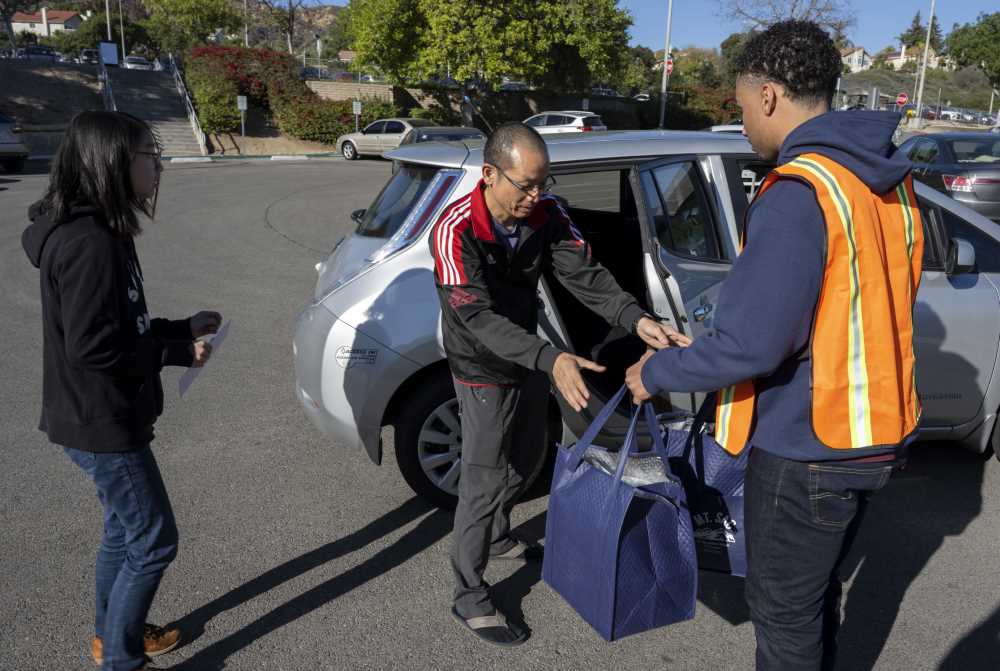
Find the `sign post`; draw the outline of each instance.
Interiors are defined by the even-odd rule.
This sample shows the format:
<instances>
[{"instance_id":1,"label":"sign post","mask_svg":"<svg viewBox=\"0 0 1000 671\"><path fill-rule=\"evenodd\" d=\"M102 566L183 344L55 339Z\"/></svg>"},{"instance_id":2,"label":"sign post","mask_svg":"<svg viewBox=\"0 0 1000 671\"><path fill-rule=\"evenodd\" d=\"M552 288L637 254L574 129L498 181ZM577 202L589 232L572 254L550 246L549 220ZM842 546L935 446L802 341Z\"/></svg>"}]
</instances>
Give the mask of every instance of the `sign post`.
<instances>
[{"instance_id":1,"label":"sign post","mask_svg":"<svg viewBox=\"0 0 1000 671\"><path fill-rule=\"evenodd\" d=\"M362 112L362 105L361 101L355 100L352 104L352 111L355 117L355 132L358 132L359 128L359 118Z\"/></svg>"},{"instance_id":2,"label":"sign post","mask_svg":"<svg viewBox=\"0 0 1000 671\"><path fill-rule=\"evenodd\" d=\"M245 114L248 108L248 103L247 96L243 95L237 95L237 104L241 117L241 137L245 137Z\"/></svg>"}]
</instances>

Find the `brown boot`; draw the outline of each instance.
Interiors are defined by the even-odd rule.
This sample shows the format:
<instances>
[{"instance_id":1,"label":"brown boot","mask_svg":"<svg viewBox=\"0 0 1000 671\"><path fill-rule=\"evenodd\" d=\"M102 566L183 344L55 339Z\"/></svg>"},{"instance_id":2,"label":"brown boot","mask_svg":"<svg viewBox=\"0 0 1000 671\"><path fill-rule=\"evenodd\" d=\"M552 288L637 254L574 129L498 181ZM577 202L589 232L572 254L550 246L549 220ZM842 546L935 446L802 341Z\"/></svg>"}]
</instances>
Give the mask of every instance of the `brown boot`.
<instances>
[{"instance_id":1,"label":"brown boot","mask_svg":"<svg viewBox=\"0 0 1000 671\"><path fill-rule=\"evenodd\" d=\"M144 626L144 646L145 654L149 657L155 657L172 651L180 644L182 637L180 629L160 627L146 622ZM103 644L101 638L95 637L92 643L92 657L99 667L103 661Z\"/></svg>"}]
</instances>

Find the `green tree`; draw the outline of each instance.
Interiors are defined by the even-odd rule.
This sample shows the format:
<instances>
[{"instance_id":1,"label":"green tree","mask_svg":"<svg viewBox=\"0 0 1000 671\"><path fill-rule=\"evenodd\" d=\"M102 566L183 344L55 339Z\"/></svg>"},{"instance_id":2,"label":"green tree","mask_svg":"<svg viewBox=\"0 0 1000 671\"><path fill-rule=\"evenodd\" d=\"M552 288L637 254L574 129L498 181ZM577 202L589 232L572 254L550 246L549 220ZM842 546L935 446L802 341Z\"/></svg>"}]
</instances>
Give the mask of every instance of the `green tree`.
<instances>
[{"instance_id":1,"label":"green tree","mask_svg":"<svg viewBox=\"0 0 1000 671\"><path fill-rule=\"evenodd\" d=\"M420 7L420 0L352 0L350 7L355 48L359 64L378 66L391 83L399 84L417 74L416 60L420 50L420 42L427 31L427 24Z\"/></svg>"},{"instance_id":2,"label":"green tree","mask_svg":"<svg viewBox=\"0 0 1000 671\"><path fill-rule=\"evenodd\" d=\"M204 43L219 30L234 31L242 25L242 18L235 10L231 0L144 0L149 13L149 18L145 23L150 37L160 50L177 52L192 46Z\"/></svg>"},{"instance_id":3,"label":"green tree","mask_svg":"<svg viewBox=\"0 0 1000 671\"><path fill-rule=\"evenodd\" d=\"M921 22L921 13L918 11L913 18L909 27L902 33L897 38L901 44L907 47L907 49L916 48L922 48L926 41L927 35L927 26ZM937 53L941 53L945 43L940 27L939 22L936 18L932 26L930 46Z\"/></svg>"},{"instance_id":4,"label":"green tree","mask_svg":"<svg viewBox=\"0 0 1000 671\"><path fill-rule=\"evenodd\" d=\"M733 33L720 44L721 63L720 67L727 83L734 84L735 76L733 69L736 60L742 53L748 40L755 34L755 30L746 32Z\"/></svg>"},{"instance_id":5,"label":"green tree","mask_svg":"<svg viewBox=\"0 0 1000 671\"><path fill-rule=\"evenodd\" d=\"M349 5L340 11L324 37L324 53L329 52L334 59L340 50L349 49L353 46L354 37L353 32L351 9Z\"/></svg>"},{"instance_id":6,"label":"green tree","mask_svg":"<svg viewBox=\"0 0 1000 671\"><path fill-rule=\"evenodd\" d=\"M107 20L104 11L93 15L89 19L83 22L76 31L60 31L42 40L63 53L77 55L83 49L97 48L100 42L107 41ZM131 51L141 48L149 47L151 40L143 25L137 23L126 21L124 25L126 47ZM120 23L115 16L111 22L112 34L112 41L121 44Z\"/></svg>"},{"instance_id":7,"label":"green tree","mask_svg":"<svg viewBox=\"0 0 1000 671\"><path fill-rule=\"evenodd\" d=\"M1000 16L1000 12L989 14L980 14L975 23L955 27L948 37L948 52L959 66L976 66L983 70L993 87L1000 87Z\"/></svg>"},{"instance_id":8,"label":"green tree","mask_svg":"<svg viewBox=\"0 0 1000 671\"><path fill-rule=\"evenodd\" d=\"M631 48L626 57L626 62L621 77L621 89L625 92L649 92L654 86L656 72L652 69L656 61L653 51L647 47L637 46Z\"/></svg>"},{"instance_id":9,"label":"green tree","mask_svg":"<svg viewBox=\"0 0 1000 671\"><path fill-rule=\"evenodd\" d=\"M15 36L11 20L14 14L18 12L30 12L36 10L39 4L39 0L0 0L0 18L6 30L10 46L12 49L16 47L15 40Z\"/></svg>"},{"instance_id":10,"label":"green tree","mask_svg":"<svg viewBox=\"0 0 1000 671\"><path fill-rule=\"evenodd\" d=\"M376 66L394 82L438 76L448 73L459 81L482 79L494 85L499 84L504 76L514 76L560 89L580 89L595 81L610 81L621 75L628 62L628 33L631 17L612 0L509 0L503 3L462 3L451 0L352 0L350 7L354 45L362 64Z\"/></svg>"}]
</instances>

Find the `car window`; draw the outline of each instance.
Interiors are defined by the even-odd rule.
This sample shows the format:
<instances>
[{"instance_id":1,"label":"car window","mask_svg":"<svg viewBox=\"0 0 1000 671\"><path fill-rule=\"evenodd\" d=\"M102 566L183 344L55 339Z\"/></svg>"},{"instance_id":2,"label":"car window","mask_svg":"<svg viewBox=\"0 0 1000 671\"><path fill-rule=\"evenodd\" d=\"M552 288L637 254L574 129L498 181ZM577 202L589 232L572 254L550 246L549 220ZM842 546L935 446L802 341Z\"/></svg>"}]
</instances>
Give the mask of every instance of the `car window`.
<instances>
[{"instance_id":1,"label":"car window","mask_svg":"<svg viewBox=\"0 0 1000 671\"><path fill-rule=\"evenodd\" d=\"M378 121L371 124L362 131L366 134L379 134L383 133L385 128L386 122L382 121Z\"/></svg>"},{"instance_id":2,"label":"car window","mask_svg":"<svg viewBox=\"0 0 1000 671\"><path fill-rule=\"evenodd\" d=\"M397 134L405 132L405 127L402 122L394 121L390 121L386 123L384 132L387 134Z\"/></svg>"},{"instance_id":3,"label":"car window","mask_svg":"<svg viewBox=\"0 0 1000 671\"><path fill-rule=\"evenodd\" d=\"M618 169L609 171L589 172L570 174L561 174L556 176L556 184L551 188L551 193L564 200L569 208L611 212L617 213L621 211L621 173Z\"/></svg>"},{"instance_id":4,"label":"car window","mask_svg":"<svg viewBox=\"0 0 1000 671\"><path fill-rule=\"evenodd\" d=\"M411 130L403 137L400 143L401 145L405 145L421 141L425 138L422 135L418 136L416 130Z\"/></svg>"},{"instance_id":5,"label":"car window","mask_svg":"<svg viewBox=\"0 0 1000 671\"><path fill-rule=\"evenodd\" d=\"M533 127L537 127L546 125L547 115L538 115L530 118L526 121L526 125Z\"/></svg>"},{"instance_id":6,"label":"car window","mask_svg":"<svg viewBox=\"0 0 1000 671\"><path fill-rule=\"evenodd\" d=\"M712 212L702 186L697 167L693 162L680 162L660 166L643 173L646 193L653 219L654 232L661 245L675 255L707 260L724 260L716 235Z\"/></svg>"},{"instance_id":7,"label":"car window","mask_svg":"<svg viewBox=\"0 0 1000 671\"><path fill-rule=\"evenodd\" d=\"M922 139L917 141L915 148L909 155L910 160L915 163L924 164L932 163L939 153L937 143L930 140Z\"/></svg>"},{"instance_id":8,"label":"car window","mask_svg":"<svg viewBox=\"0 0 1000 671\"><path fill-rule=\"evenodd\" d=\"M984 135L982 140L978 139L970 140L955 140L948 143L958 163L1000 163L1000 141L992 139Z\"/></svg>"},{"instance_id":9,"label":"car window","mask_svg":"<svg viewBox=\"0 0 1000 671\"><path fill-rule=\"evenodd\" d=\"M951 211L943 207L938 209L942 214L942 220L946 234L951 238L960 238L970 242L975 250L976 259L975 268L976 272L986 272L993 273L1000 272L1000 243L977 227Z\"/></svg>"},{"instance_id":10,"label":"car window","mask_svg":"<svg viewBox=\"0 0 1000 671\"><path fill-rule=\"evenodd\" d=\"M546 126L558 126L571 124L572 122L571 118L561 115L548 115Z\"/></svg>"},{"instance_id":11,"label":"car window","mask_svg":"<svg viewBox=\"0 0 1000 671\"><path fill-rule=\"evenodd\" d=\"M400 227L437 173L437 168L404 164L398 169L367 210L358 228L358 234L366 236L387 238L392 236Z\"/></svg>"},{"instance_id":12,"label":"car window","mask_svg":"<svg viewBox=\"0 0 1000 671\"><path fill-rule=\"evenodd\" d=\"M602 126L604 125L601 117L597 116L591 116L583 118L583 125L588 126Z\"/></svg>"}]
</instances>

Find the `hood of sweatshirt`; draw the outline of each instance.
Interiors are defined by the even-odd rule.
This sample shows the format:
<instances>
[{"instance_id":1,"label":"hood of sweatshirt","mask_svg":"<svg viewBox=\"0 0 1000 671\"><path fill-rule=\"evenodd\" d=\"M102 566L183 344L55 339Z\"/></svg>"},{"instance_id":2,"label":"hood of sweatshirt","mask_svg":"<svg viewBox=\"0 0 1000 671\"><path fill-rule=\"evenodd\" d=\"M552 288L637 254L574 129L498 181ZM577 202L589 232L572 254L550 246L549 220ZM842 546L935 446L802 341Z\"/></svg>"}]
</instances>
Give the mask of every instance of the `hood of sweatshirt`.
<instances>
[{"instance_id":1,"label":"hood of sweatshirt","mask_svg":"<svg viewBox=\"0 0 1000 671\"><path fill-rule=\"evenodd\" d=\"M22 233L22 246L33 266L39 268L44 246L55 229L66 222L53 220L51 213L43 201L38 201L29 208L28 213L31 223ZM90 206L77 206L72 209L66 221L95 215L98 211Z\"/></svg>"},{"instance_id":2,"label":"hood of sweatshirt","mask_svg":"<svg viewBox=\"0 0 1000 671\"><path fill-rule=\"evenodd\" d=\"M892 143L892 137L901 117L895 113L859 110L830 112L814 118L802 124L788 135L780 150L778 162L784 164L803 154L818 153L840 164L856 175L875 193L882 194L894 189L912 169L911 161Z\"/></svg>"}]
</instances>

